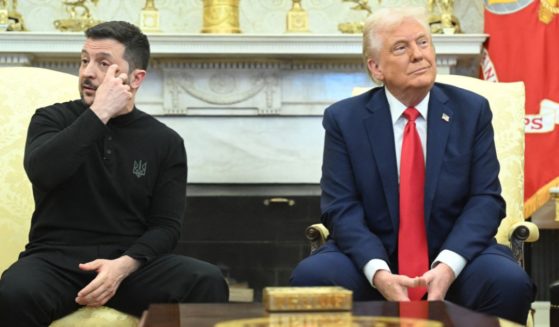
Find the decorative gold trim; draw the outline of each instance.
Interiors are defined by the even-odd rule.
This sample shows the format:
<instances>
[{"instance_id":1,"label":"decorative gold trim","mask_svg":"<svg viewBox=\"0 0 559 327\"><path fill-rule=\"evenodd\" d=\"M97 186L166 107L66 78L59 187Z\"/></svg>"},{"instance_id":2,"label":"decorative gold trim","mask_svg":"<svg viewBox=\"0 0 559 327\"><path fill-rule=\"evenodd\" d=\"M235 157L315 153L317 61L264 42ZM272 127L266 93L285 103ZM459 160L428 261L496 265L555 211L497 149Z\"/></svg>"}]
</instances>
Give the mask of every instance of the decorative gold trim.
<instances>
[{"instance_id":1,"label":"decorative gold trim","mask_svg":"<svg viewBox=\"0 0 559 327\"><path fill-rule=\"evenodd\" d=\"M339 287L328 287L266 287L263 291L263 301L264 307L267 311L280 312L305 311L349 311L352 307L352 291Z\"/></svg>"},{"instance_id":2,"label":"decorative gold trim","mask_svg":"<svg viewBox=\"0 0 559 327\"><path fill-rule=\"evenodd\" d=\"M550 11L551 13L555 14L559 14L559 7L553 6L547 1L550 1L555 2L556 5L557 0L540 0L541 5L546 9Z\"/></svg>"},{"instance_id":3,"label":"decorative gold trim","mask_svg":"<svg viewBox=\"0 0 559 327\"><path fill-rule=\"evenodd\" d=\"M366 326L400 327L400 326L417 327L443 327L443 323L439 321L409 318L405 318L376 316L369 317L365 316L352 316L351 314L327 313L314 313L298 314L291 313L287 314L273 314L268 317L234 320L222 322L215 325L215 327L265 327L316 326L330 326L334 327L351 326L355 327Z\"/></svg>"},{"instance_id":4,"label":"decorative gold trim","mask_svg":"<svg viewBox=\"0 0 559 327\"><path fill-rule=\"evenodd\" d=\"M541 6L540 6L538 14L540 21L546 24L550 23L553 19L555 15L559 14L559 8L555 6L557 5L557 0L540 0L540 2Z\"/></svg>"}]
</instances>

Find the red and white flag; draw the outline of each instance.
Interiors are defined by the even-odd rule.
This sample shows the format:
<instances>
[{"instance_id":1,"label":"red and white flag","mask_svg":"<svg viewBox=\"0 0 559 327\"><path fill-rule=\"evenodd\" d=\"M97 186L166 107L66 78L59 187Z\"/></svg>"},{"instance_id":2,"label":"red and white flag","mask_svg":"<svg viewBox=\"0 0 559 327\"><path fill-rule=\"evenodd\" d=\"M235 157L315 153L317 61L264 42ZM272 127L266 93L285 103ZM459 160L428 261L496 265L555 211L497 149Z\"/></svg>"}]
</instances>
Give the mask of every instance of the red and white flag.
<instances>
[{"instance_id":1,"label":"red and white flag","mask_svg":"<svg viewBox=\"0 0 559 327\"><path fill-rule=\"evenodd\" d=\"M525 217L529 216L549 200L549 188L559 185L559 5L558 0L484 0L485 9L484 13L485 31L489 36L482 58L482 70L484 79L502 82L524 81L526 87L525 126L526 137L525 154Z\"/></svg>"}]
</instances>

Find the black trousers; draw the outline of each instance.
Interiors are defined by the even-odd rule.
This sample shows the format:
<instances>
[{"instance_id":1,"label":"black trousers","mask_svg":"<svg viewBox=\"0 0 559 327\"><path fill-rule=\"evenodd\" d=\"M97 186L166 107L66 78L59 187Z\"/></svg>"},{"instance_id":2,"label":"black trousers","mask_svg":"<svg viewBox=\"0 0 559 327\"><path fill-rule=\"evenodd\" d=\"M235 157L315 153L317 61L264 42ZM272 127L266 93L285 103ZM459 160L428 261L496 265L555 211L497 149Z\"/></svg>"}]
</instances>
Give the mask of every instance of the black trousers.
<instances>
[{"instance_id":1,"label":"black trousers","mask_svg":"<svg viewBox=\"0 0 559 327\"><path fill-rule=\"evenodd\" d=\"M0 326L48 326L51 322L77 310L80 306L75 301L78 292L96 277L96 272L84 272L79 269L78 264L98 259L113 259L122 255L123 249L116 246L94 246L74 247L43 246L23 252L19 260L4 272L0 280ZM228 287L219 269L212 264L189 257L170 254L155 259L144 264L121 283L115 295L104 305L139 317L151 303L206 302L227 302L229 294Z\"/></svg>"}]
</instances>

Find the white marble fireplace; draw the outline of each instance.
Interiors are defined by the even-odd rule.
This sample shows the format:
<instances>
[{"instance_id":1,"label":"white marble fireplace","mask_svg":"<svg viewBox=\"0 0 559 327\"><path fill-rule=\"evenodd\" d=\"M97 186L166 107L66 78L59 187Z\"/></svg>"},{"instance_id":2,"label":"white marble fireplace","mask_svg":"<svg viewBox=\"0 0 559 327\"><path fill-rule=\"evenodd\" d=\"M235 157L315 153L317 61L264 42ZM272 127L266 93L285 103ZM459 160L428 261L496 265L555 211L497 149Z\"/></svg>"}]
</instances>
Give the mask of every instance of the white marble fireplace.
<instances>
[{"instance_id":1,"label":"white marble fireplace","mask_svg":"<svg viewBox=\"0 0 559 327\"><path fill-rule=\"evenodd\" d=\"M351 94L352 87L372 85L361 65L361 37L356 35L248 35L153 34L149 36L152 46L152 62L148 77L139 94L138 107L150 113L179 132L184 137L189 161L189 184L315 184L319 183L323 137L321 115L326 106ZM83 39L82 33L10 33L0 33L0 66L35 66L76 73ZM486 35L480 34L436 35L434 39L438 55L439 73L449 73L460 58L477 58Z\"/></svg>"}]
</instances>

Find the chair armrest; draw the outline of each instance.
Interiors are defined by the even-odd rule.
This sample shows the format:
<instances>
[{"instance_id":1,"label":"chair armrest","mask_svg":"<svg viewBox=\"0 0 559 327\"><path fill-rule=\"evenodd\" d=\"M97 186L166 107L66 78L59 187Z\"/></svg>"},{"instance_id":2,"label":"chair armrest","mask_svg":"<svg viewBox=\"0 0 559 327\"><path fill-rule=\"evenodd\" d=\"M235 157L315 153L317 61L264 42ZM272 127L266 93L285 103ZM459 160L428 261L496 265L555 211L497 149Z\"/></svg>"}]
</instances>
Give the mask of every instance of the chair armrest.
<instances>
[{"instance_id":1,"label":"chair armrest","mask_svg":"<svg viewBox=\"0 0 559 327\"><path fill-rule=\"evenodd\" d=\"M510 242L512 251L515 258L520 265L524 268L524 242L536 242L539 238L539 230L536 224L529 222L525 221L523 222L519 222L511 226L508 237Z\"/></svg>"},{"instance_id":2,"label":"chair armrest","mask_svg":"<svg viewBox=\"0 0 559 327\"><path fill-rule=\"evenodd\" d=\"M509 234L509 241L514 239L526 242L536 242L539 238L539 230L536 224L531 222L525 221L523 222L519 222L512 225Z\"/></svg>"},{"instance_id":3,"label":"chair armrest","mask_svg":"<svg viewBox=\"0 0 559 327\"><path fill-rule=\"evenodd\" d=\"M305 230L305 234L306 238L310 241L311 249L311 254L315 251L322 245L323 245L328 237L329 233L328 229L324 225L319 223L320 224L315 224L308 226Z\"/></svg>"}]
</instances>

